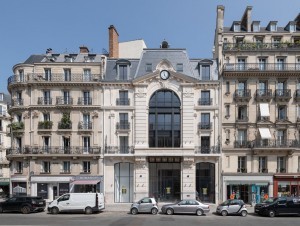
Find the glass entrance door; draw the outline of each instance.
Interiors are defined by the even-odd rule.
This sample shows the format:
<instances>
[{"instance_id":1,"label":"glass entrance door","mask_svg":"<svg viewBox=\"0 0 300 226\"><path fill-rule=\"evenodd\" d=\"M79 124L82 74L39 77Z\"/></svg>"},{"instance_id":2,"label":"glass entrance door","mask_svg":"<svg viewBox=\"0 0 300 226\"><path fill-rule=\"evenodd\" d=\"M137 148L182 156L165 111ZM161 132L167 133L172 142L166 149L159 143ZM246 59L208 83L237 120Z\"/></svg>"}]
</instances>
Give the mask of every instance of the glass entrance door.
<instances>
[{"instance_id":1,"label":"glass entrance door","mask_svg":"<svg viewBox=\"0 0 300 226\"><path fill-rule=\"evenodd\" d=\"M168 201L180 200L181 188L180 189L181 176L180 171L181 173L181 167L180 163L149 163L150 178L149 189L149 194L150 196L154 196L158 201Z\"/></svg>"}]
</instances>

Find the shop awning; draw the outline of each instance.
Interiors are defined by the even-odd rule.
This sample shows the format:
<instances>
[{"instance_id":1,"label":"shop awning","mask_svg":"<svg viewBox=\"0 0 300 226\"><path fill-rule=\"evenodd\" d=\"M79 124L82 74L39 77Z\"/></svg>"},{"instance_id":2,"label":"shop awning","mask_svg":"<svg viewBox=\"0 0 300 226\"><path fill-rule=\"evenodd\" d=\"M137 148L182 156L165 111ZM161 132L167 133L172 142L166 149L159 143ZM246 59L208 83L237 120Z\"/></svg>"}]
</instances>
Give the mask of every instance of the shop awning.
<instances>
[{"instance_id":1,"label":"shop awning","mask_svg":"<svg viewBox=\"0 0 300 226\"><path fill-rule=\"evenodd\" d=\"M71 183L71 184L76 185L87 185L85 184L91 185L95 185L101 181L99 180L76 180L72 182Z\"/></svg>"},{"instance_id":2,"label":"shop awning","mask_svg":"<svg viewBox=\"0 0 300 226\"><path fill-rule=\"evenodd\" d=\"M262 139L271 139L272 137L269 129L267 128L259 128L259 131Z\"/></svg>"},{"instance_id":3,"label":"shop awning","mask_svg":"<svg viewBox=\"0 0 300 226\"><path fill-rule=\"evenodd\" d=\"M0 186L8 186L9 184L9 182L4 181L0 181Z\"/></svg>"},{"instance_id":4,"label":"shop awning","mask_svg":"<svg viewBox=\"0 0 300 226\"><path fill-rule=\"evenodd\" d=\"M260 115L264 117L266 116L270 116L269 108L269 104L267 103L260 103Z\"/></svg>"}]
</instances>

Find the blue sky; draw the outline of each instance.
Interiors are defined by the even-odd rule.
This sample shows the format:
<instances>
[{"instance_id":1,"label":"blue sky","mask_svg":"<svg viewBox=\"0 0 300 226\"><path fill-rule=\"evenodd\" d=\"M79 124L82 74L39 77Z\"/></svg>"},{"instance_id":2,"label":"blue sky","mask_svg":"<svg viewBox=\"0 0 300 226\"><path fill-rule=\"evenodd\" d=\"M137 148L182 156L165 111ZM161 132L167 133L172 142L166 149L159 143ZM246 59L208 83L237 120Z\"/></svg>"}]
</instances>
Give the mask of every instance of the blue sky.
<instances>
[{"instance_id":1,"label":"blue sky","mask_svg":"<svg viewBox=\"0 0 300 226\"><path fill-rule=\"evenodd\" d=\"M112 24L117 28L120 42L143 38L148 48L157 48L163 39L167 40L172 48L186 48L191 58L200 57L212 58L212 51L216 18L216 5L225 5L225 26L230 26L233 20L240 20L247 5L253 6L252 19L261 21L261 26L266 26L270 20L277 20L279 26L285 26L290 20L294 20L300 11L300 0L294 0L200 0L50 0L0 0L0 92L8 93L7 88L7 78L12 75L12 66L24 61L32 54L43 54L47 48L52 48L55 53L73 52L78 53L80 45L86 45L93 53L102 53L103 48L108 50L108 27Z\"/></svg>"}]
</instances>

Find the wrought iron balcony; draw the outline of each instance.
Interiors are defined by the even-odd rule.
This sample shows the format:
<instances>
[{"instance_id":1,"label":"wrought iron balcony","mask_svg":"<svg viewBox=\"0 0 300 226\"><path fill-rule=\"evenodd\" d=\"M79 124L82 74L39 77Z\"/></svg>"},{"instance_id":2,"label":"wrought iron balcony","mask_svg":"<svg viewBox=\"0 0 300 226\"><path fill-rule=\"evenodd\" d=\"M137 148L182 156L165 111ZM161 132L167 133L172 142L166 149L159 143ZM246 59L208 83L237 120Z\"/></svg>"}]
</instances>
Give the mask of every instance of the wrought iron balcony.
<instances>
[{"instance_id":1,"label":"wrought iron balcony","mask_svg":"<svg viewBox=\"0 0 300 226\"><path fill-rule=\"evenodd\" d=\"M285 102L289 102L289 101L291 98L291 90L289 89L276 89L275 92L275 99L276 101Z\"/></svg>"},{"instance_id":2,"label":"wrought iron balcony","mask_svg":"<svg viewBox=\"0 0 300 226\"><path fill-rule=\"evenodd\" d=\"M43 97L39 97L38 100L38 105L52 105L52 98L48 97L47 98Z\"/></svg>"},{"instance_id":3,"label":"wrought iron balcony","mask_svg":"<svg viewBox=\"0 0 300 226\"><path fill-rule=\"evenodd\" d=\"M239 117L236 119L236 122L248 122L249 120L248 116L244 115Z\"/></svg>"},{"instance_id":4,"label":"wrought iron balcony","mask_svg":"<svg viewBox=\"0 0 300 226\"><path fill-rule=\"evenodd\" d=\"M250 43L249 42L247 43L224 43L223 46L223 51L260 51L265 50L269 51L272 50L276 51L278 50L283 51L281 50L288 51L300 51L300 44L298 43L287 43L289 42L283 43L258 43L254 42Z\"/></svg>"},{"instance_id":5,"label":"wrought iron balcony","mask_svg":"<svg viewBox=\"0 0 300 226\"><path fill-rule=\"evenodd\" d=\"M239 173L247 173L247 169L245 168L238 168L237 171Z\"/></svg>"},{"instance_id":6,"label":"wrought iron balcony","mask_svg":"<svg viewBox=\"0 0 300 226\"><path fill-rule=\"evenodd\" d=\"M198 130L208 130L212 129L212 123L210 122L201 122L199 123L198 124Z\"/></svg>"},{"instance_id":7,"label":"wrought iron balcony","mask_svg":"<svg viewBox=\"0 0 300 226\"><path fill-rule=\"evenodd\" d=\"M234 94L234 98L236 102L249 102L249 101L251 98L251 90L249 89L237 89Z\"/></svg>"},{"instance_id":8,"label":"wrought iron balcony","mask_svg":"<svg viewBox=\"0 0 300 226\"><path fill-rule=\"evenodd\" d=\"M130 105L130 99L128 98L117 98L116 101L116 105L122 106L126 106Z\"/></svg>"},{"instance_id":9,"label":"wrought iron balcony","mask_svg":"<svg viewBox=\"0 0 300 226\"><path fill-rule=\"evenodd\" d=\"M234 142L234 148L250 148L251 146L251 142L250 142L247 140L238 140Z\"/></svg>"},{"instance_id":10,"label":"wrought iron balcony","mask_svg":"<svg viewBox=\"0 0 300 226\"><path fill-rule=\"evenodd\" d=\"M78 100L78 105L92 105L92 98L90 97L86 98L88 97L79 97Z\"/></svg>"},{"instance_id":11,"label":"wrought iron balcony","mask_svg":"<svg viewBox=\"0 0 300 226\"><path fill-rule=\"evenodd\" d=\"M298 64L292 63L263 63L265 64L257 63L225 63L223 67L223 71L226 72L233 71L238 72L251 71L255 72L270 71L300 71L300 67Z\"/></svg>"},{"instance_id":12,"label":"wrought iron balcony","mask_svg":"<svg viewBox=\"0 0 300 226\"><path fill-rule=\"evenodd\" d=\"M300 89L298 89L295 91L294 98L295 102L298 102L299 104L300 100Z\"/></svg>"},{"instance_id":13,"label":"wrought iron balcony","mask_svg":"<svg viewBox=\"0 0 300 226\"><path fill-rule=\"evenodd\" d=\"M286 168L277 168L276 171L278 173L286 173Z\"/></svg>"},{"instance_id":14,"label":"wrought iron balcony","mask_svg":"<svg viewBox=\"0 0 300 226\"><path fill-rule=\"evenodd\" d=\"M299 142L298 140L291 140L285 139L279 140L263 139L259 139L251 142L253 147L256 148L277 148L300 147Z\"/></svg>"},{"instance_id":15,"label":"wrought iron balcony","mask_svg":"<svg viewBox=\"0 0 300 226\"><path fill-rule=\"evenodd\" d=\"M282 115L278 117L276 117L276 122L282 121L280 122L284 121L288 121L288 116L285 114L286 115Z\"/></svg>"},{"instance_id":16,"label":"wrought iron balcony","mask_svg":"<svg viewBox=\"0 0 300 226\"><path fill-rule=\"evenodd\" d=\"M266 168L259 168L258 172L259 170L259 173L268 173L268 169Z\"/></svg>"},{"instance_id":17,"label":"wrought iron balcony","mask_svg":"<svg viewBox=\"0 0 300 226\"><path fill-rule=\"evenodd\" d=\"M195 154L220 154L220 146L216 145L218 146L210 146L212 147L206 146L196 146L195 149Z\"/></svg>"},{"instance_id":18,"label":"wrought iron balcony","mask_svg":"<svg viewBox=\"0 0 300 226\"><path fill-rule=\"evenodd\" d=\"M130 123L125 121L123 122L117 122L116 126L116 130L129 130L130 128Z\"/></svg>"},{"instance_id":19,"label":"wrought iron balcony","mask_svg":"<svg viewBox=\"0 0 300 226\"><path fill-rule=\"evenodd\" d=\"M23 106L24 105L23 100L24 99L19 98L16 98L12 99L11 105L12 107L19 106Z\"/></svg>"},{"instance_id":20,"label":"wrought iron balcony","mask_svg":"<svg viewBox=\"0 0 300 226\"><path fill-rule=\"evenodd\" d=\"M200 98L198 101L198 105L205 106L212 105L212 98Z\"/></svg>"},{"instance_id":21,"label":"wrought iron balcony","mask_svg":"<svg viewBox=\"0 0 300 226\"><path fill-rule=\"evenodd\" d=\"M69 97L59 96L61 97L57 97L56 100L56 105L73 105L73 98Z\"/></svg>"},{"instance_id":22,"label":"wrought iron balcony","mask_svg":"<svg viewBox=\"0 0 300 226\"><path fill-rule=\"evenodd\" d=\"M51 121L40 121L38 124L38 129L46 129L47 130L52 129L53 122Z\"/></svg>"},{"instance_id":23,"label":"wrought iron balcony","mask_svg":"<svg viewBox=\"0 0 300 226\"><path fill-rule=\"evenodd\" d=\"M270 116L258 116L257 119L257 121L270 121Z\"/></svg>"},{"instance_id":24,"label":"wrought iron balcony","mask_svg":"<svg viewBox=\"0 0 300 226\"><path fill-rule=\"evenodd\" d=\"M58 125L58 129L68 130L72 129L72 122L64 123L66 122L59 122Z\"/></svg>"},{"instance_id":25,"label":"wrought iron balcony","mask_svg":"<svg viewBox=\"0 0 300 226\"><path fill-rule=\"evenodd\" d=\"M273 98L272 91L271 89L257 89L256 91L255 98L256 96L256 101L259 102L268 102Z\"/></svg>"},{"instance_id":26,"label":"wrought iron balcony","mask_svg":"<svg viewBox=\"0 0 300 226\"><path fill-rule=\"evenodd\" d=\"M82 121L78 123L78 129L83 130L91 130L92 128L92 122L88 122Z\"/></svg>"},{"instance_id":27,"label":"wrought iron balcony","mask_svg":"<svg viewBox=\"0 0 300 226\"><path fill-rule=\"evenodd\" d=\"M134 151L134 147L132 146L109 146L105 147L105 152L103 153L108 154L132 154L136 153Z\"/></svg>"},{"instance_id":28,"label":"wrought iron balcony","mask_svg":"<svg viewBox=\"0 0 300 226\"><path fill-rule=\"evenodd\" d=\"M6 152L7 157L9 157L13 155L42 155L46 154L61 155L71 155L69 156L76 155L84 155L88 154L97 155L101 153L101 147L90 147L72 146L68 147L48 146L39 146L37 147L29 147L17 148L7 149Z\"/></svg>"},{"instance_id":29,"label":"wrought iron balcony","mask_svg":"<svg viewBox=\"0 0 300 226\"><path fill-rule=\"evenodd\" d=\"M20 121L22 122L14 122L10 124L12 125L8 125L11 127L12 132L17 132L25 130L24 129L24 122Z\"/></svg>"}]
</instances>

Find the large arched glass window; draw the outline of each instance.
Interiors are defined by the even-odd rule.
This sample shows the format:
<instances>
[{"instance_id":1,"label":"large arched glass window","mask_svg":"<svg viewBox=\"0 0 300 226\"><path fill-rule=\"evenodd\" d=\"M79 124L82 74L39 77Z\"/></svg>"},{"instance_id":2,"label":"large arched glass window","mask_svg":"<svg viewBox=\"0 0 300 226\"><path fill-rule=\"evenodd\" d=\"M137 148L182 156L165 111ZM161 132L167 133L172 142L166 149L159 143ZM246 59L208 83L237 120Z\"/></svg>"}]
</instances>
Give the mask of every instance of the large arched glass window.
<instances>
[{"instance_id":1,"label":"large arched glass window","mask_svg":"<svg viewBox=\"0 0 300 226\"><path fill-rule=\"evenodd\" d=\"M180 139L181 135L181 126L180 105L180 101L177 95L173 91L169 90L160 90L155 92L152 96L150 100L149 107L149 147L180 147L181 141Z\"/></svg>"}]
</instances>

